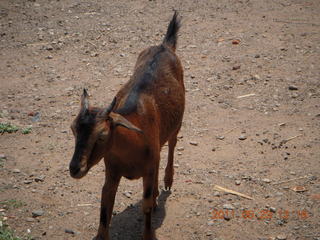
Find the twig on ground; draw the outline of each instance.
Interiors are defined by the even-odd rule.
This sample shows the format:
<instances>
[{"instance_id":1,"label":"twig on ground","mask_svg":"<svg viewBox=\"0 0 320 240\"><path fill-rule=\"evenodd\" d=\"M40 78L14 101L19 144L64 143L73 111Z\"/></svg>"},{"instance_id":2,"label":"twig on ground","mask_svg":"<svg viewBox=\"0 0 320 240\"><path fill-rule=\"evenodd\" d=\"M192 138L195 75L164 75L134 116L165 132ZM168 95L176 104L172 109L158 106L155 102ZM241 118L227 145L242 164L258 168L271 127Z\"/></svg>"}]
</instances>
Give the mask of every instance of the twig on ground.
<instances>
[{"instance_id":1,"label":"twig on ground","mask_svg":"<svg viewBox=\"0 0 320 240\"><path fill-rule=\"evenodd\" d=\"M97 50L98 48L95 44L90 41L86 41L93 46L94 46Z\"/></svg>"},{"instance_id":2,"label":"twig on ground","mask_svg":"<svg viewBox=\"0 0 320 240\"><path fill-rule=\"evenodd\" d=\"M224 135L229 133L236 129L238 127L234 127L230 129L225 132Z\"/></svg>"},{"instance_id":3,"label":"twig on ground","mask_svg":"<svg viewBox=\"0 0 320 240\"><path fill-rule=\"evenodd\" d=\"M78 207L82 207L91 206L93 205L89 203L85 203L83 204L77 204Z\"/></svg>"},{"instance_id":4,"label":"twig on ground","mask_svg":"<svg viewBox=\"0 0 320 240\"><path fill-rule=\"evenodd\" d=\"M286 143L298 137L302 136L302 134L300 134L295 136L282 140L280 144L281 144L281 145Z\"/></svg>"},{"instance_id":5,"label":"twig on ground","mask_svg":"<svg viewBox=\"0 0 320 240\"><path fill-rule=\"evenodd\" d=\"M230 189L227 189L223 187L216 185L214 185L214 189L219 191L223 191L228 193L236 195L247 199L254 200L253 198L245 194L240 193Z\"/></svg>"},{"instance_id":6,"label":"twig on ground","mask_svg":"<svg viewBox=\"0 0 320 240\"><path fill-rule=\"evenodd\" d=\"M292 179L282 181L274 183L272 184L274 185L283 184L281 183L286 183L297 180L304 179L309 177L307 174L306 176L294 178Z\"/></svg>"},{"instance_id":7,"label":"twig on ground","mask_svg":"<svg viewBox=\"0 0 320 240\"><path fill-rule=\"evenodd\" d=\"M242 96L237 96L237 99L248 97L257 95L254 93L250 93L252 94L240 95Z\"/></svg>"}]
</instances>

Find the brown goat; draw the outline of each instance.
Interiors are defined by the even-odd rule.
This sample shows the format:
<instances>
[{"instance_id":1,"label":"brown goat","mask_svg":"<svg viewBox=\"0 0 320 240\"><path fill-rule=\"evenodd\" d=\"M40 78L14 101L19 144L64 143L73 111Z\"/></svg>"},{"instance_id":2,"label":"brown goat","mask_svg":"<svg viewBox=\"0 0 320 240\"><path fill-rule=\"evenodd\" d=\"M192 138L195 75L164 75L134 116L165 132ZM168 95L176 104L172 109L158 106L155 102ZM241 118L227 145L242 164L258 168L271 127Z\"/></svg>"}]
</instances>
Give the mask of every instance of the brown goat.
<instances>
[{"instance_id":1,"label":"brown goat","mask_svg":"<svg viewBox=\"0 0 320 240\"><path fill-rule=\"evenodd\" d=\"M81 98L81 108L79 114L73 122L71 127L76 140L74 154L69 166L70 174L73 178L81 178L86 175L90 168L104 158L106 169L106 180L102 190L100 221L98 233L94 239L99 240L109 239L109 225L117 189L122 176L131 179L143 178L143 212L145 216L145 224L143 238L147 240L156 238L151 226L151 214L157 203L158 189L158 176L161 147L168 141L169 145L168 161L164 176L165 189L170 189L173 182L173 164L174 150L177 140L177 135L180 129L184 112L185 98L185 91L183 79L183 71L181 63L175 53L178 31L181 26L176 11L168 27L166 35L161 45L150 47L140 53L135 66L133 76L119 91L109 107L104 109L89 106L88 95L85 89Z\"/></svg>"}]
</instances>

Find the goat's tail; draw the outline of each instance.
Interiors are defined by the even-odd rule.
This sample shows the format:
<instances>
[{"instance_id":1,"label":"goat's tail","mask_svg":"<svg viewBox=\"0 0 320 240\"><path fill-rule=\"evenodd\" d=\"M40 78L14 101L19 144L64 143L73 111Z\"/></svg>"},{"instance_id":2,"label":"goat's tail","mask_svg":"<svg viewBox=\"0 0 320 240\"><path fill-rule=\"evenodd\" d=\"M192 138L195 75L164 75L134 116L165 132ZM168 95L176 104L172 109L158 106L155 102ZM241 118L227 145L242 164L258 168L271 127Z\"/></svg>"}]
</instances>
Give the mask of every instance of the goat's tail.
<instances>
[{"instance_id":1,"label":"goat's tail","mask_svg":"<svg viewBox=\"0 0 320 240\"><path fill-rule=\"evenodd\" d=\"M180 23L180 19L178 16L178 15L177 11L175 11L171 21L170 22L168 27L167 32L163 41L163 43L171 48L175 51L178 37L177 34L181 25Z\"/></svg>"}]
</instances>

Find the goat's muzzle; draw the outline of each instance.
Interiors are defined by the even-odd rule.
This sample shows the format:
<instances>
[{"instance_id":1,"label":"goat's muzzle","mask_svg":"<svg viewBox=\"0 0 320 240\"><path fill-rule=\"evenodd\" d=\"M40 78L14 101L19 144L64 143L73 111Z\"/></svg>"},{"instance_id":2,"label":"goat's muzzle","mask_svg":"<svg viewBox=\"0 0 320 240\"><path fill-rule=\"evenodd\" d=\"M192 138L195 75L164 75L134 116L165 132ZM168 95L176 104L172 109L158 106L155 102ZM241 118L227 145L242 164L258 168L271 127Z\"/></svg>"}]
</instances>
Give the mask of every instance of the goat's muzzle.
<instances>
[{"instance_id":1,"label":"goat's muzzle","mask_svg":"<svg viewBox=\"0 0 320 240\"><path fill-rule=\"evenodd\" d=\"M88 171L87 166L81 166L81 165L78 161L74 161L73 158L70 163L69 168L70 176L76 179L79 179L83 177L87 174Z\"/></svg>"}]
</instances>

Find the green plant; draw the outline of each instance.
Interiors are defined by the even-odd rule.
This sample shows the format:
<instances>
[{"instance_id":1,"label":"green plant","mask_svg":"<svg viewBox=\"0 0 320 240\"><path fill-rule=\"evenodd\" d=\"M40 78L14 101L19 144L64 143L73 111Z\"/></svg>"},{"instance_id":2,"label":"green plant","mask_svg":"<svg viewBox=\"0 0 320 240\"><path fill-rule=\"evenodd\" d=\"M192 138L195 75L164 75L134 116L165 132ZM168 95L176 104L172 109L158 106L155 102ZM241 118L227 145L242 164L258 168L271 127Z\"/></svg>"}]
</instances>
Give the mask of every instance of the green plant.
<instances>
[{"instance_id":1,"label":"green plant","mask_svg":"<svg viewBox=\"0 0 320 240\"><path fill-rule=\"evenodd\" d=\"M25 203L19 200L14 199L10 199L8 200L2 201L0 202L0 206L3 208L11 208L16 209L14 208L19 208L26 205Z\"/></svg>"},{"instance_id":2,"label":"green plant","mask_svg":"<svg viewBox=\"0 0 320 240\"><path fill-rule=\"evenodd\" d=\"M0 168L2 168L4 166L5 158L1 158L0 156Z\"/></svg>"},{"instance_id":3,"label":"green plant","mask_svg":"<svg viewBox=\"0 0 320 240\"><path fill-rule=\"evenodd\" d=\"M2 220L0 220L0 240L21 240L20 238L16 237L15 238L13 231L7 226L9 225L4 224Z\"/></svg>"},{"instance_id":4,"label":"green plant","mask_svg":"<svg viewBox=\"0 0 320 240\"><path fill-rule=\"evenodd\" d=\"M31 133L32 127L27 127L23 129L22 130L22 134L27 134Z\"/></svg>"},{"instance_id":5,"label":"green plant","mask_svg":"<svg viewBox=\"0 0 320 240\"><path fill-rule=\"evenodd\" d=\"M12 125L9 123L0 123L0 133L6 133L4 132L10 133L18 131L20 129L17 126L13 125Z\"/></svg>"}]
</instances>

